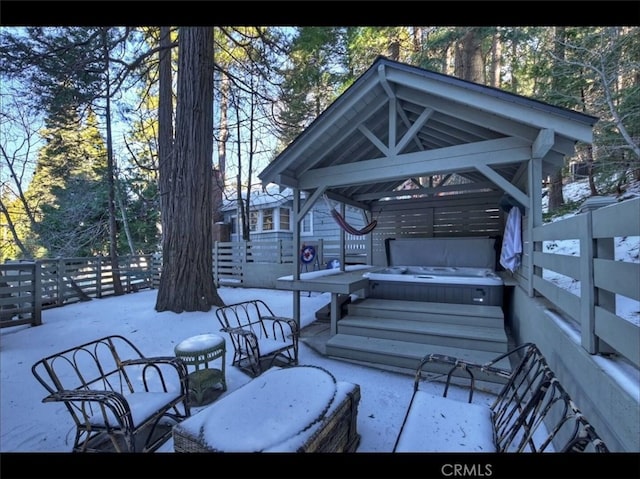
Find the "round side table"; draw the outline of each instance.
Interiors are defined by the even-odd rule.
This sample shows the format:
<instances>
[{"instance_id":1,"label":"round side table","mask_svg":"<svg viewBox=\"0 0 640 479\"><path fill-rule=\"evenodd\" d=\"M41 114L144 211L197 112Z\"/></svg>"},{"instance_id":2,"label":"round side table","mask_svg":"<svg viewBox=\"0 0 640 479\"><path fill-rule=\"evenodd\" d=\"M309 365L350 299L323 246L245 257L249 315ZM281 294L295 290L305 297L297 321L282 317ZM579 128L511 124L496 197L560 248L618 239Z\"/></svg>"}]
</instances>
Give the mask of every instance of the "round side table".
<instances>
[{"instance_id":1,"label":"round side table","mask_svg":"<svg viewBox=\"0 0 640 479\"><path fill-rule=\"evenodd\" d=\"M224 337L214 334L208 333L187 338L174 347L175 355L183 360L187 366L193 366L194 370L189 375L189 392L193 394L193 403L197 406L211 402L216 396L205 401L205 391L217 385L221 386L221 392L226 391L225 366L225 360L226 346ZM209 367L209 363L212 363L220 358L221 363L219 368Z\"/></svg>"}]
</instances>

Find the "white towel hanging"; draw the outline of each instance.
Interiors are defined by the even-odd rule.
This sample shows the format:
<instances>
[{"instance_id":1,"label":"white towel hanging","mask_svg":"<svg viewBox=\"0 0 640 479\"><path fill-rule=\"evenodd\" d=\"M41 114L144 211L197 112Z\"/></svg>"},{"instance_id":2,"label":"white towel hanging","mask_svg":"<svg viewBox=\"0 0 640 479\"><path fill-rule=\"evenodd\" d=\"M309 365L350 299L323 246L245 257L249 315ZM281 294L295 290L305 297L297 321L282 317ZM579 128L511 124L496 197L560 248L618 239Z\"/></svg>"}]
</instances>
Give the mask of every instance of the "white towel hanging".
<instances>
[{"instance_id":1,"label":"white towel hanging","mask_svg":"<svg viewBox=\"0 0 640 479\"><path fill-rule=\"evenodd\" d=\"M521 215L519 207L512 207L509 212L504 233L500 258L500 264L506 269L513 272L519 268L521 264L522 244Z\"/></svg>"}]
</instances>

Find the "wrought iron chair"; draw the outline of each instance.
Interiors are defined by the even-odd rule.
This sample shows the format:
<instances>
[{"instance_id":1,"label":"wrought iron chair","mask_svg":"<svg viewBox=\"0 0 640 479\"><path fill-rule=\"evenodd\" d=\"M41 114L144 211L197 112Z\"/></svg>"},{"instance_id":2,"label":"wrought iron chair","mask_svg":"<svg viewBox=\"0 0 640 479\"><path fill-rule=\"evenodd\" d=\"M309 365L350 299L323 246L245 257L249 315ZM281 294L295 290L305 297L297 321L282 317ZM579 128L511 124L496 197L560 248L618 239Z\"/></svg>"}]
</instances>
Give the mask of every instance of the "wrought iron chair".
<instances>
[{"instance_id":1,"label":"wrought iron chair","mask_svg":"<svg viewBox=\"0 0 640 479\"><path fill-rule=\"evenodd\" d=\"M414 390L392 452L496 452L501 453L518 452L609 452L608 448L562 386L535 344L526 343L511 350L484 364L476 364L463 359L439 354L427 354L418 365L414 380ZM479 389L475 379L490 375L505 382L490 407L474 401L474 393ZM446 370L442 397L434 395L421 388L421 385L432 380L430 369L424 367L429 363L442 365ZM459 435L446 444L447 451L440 449L443 445L433 446L433 436L445 428ZM468 402L446 398L451 385L468 387ZM509 358L511 363L517 365L510 371L494 365L504 358ZM439 410L448 401L446 414ZM472 424L474 430L462 428Z\"/></svg>"},{"instance_id":2,"label":"wrought iron chair","mask_svg":"<svg viewBox=\"0 0 640 479\"><path fill-rule=\"evenodd\" d=\"M162 357L145 357L136 346L124 337L115 335L101 338L49 356L38 361L32 367L32 373L48 392L43 402L62 402L73 419L76 429L72 452L153 452L171 437L172 427L191 415L187 400L188 388L188 373L183 360L172 356Z\"/></svg>"},{"instance_id":3,"label":"wrought iron chair","mask_svg":"<svg viewBox=\"0 0 640 479\"><path fill-rule=\"evenodd\" d=\"M221 331L229 334L234 350L232 365L237 367L254 378L275 364L286 366L298 364L298 352L299 330L296 322L290 318L276 316L266 303L261 300L251 300L216 308L215 314L222 327Z\"/></svg>"}]
</instances>

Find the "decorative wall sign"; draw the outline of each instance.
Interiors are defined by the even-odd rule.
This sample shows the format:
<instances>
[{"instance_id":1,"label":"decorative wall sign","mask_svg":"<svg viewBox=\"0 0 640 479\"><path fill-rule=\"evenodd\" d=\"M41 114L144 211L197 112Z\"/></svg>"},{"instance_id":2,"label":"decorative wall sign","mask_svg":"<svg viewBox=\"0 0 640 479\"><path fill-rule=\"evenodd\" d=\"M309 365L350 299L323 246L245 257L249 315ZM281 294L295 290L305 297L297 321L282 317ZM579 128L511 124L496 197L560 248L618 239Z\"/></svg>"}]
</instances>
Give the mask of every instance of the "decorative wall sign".
<instances>
[{"instance_id":1,"label":"decorative wall sign","mask_svg":"<svg viewBox=\"0 0 640 479\"><path fill-rule=\"evenodd\" d=\"M303 247L301 251L301 255L300 259L303 264L309 264L313 262L315 260L316 256L316 251L314 247L309 245L310 246L304 246L303 244Z\"/></svg>"}]
</instances>

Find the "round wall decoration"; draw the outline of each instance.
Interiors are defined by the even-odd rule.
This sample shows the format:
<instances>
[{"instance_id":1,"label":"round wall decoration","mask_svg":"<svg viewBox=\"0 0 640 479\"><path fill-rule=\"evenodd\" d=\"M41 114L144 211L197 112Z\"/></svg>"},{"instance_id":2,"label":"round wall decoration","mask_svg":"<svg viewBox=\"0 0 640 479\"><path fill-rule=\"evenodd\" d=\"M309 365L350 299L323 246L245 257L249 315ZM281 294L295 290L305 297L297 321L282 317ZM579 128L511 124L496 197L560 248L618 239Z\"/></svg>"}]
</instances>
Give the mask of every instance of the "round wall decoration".
<instances>
[{"instance_id":1,"label":"round wall decoration","mask_svg":"<svg viewBox=\"0 0 640 479\"><path fill-rule=\"evenodd\" d=\"M312 263L315 259L316 255L316 251L314 247L309 245L310 246L303 246L302 250L301 251L301 256L300 258L302 263L307 264L308 264Z\"/></svg>"}]
</instances>

